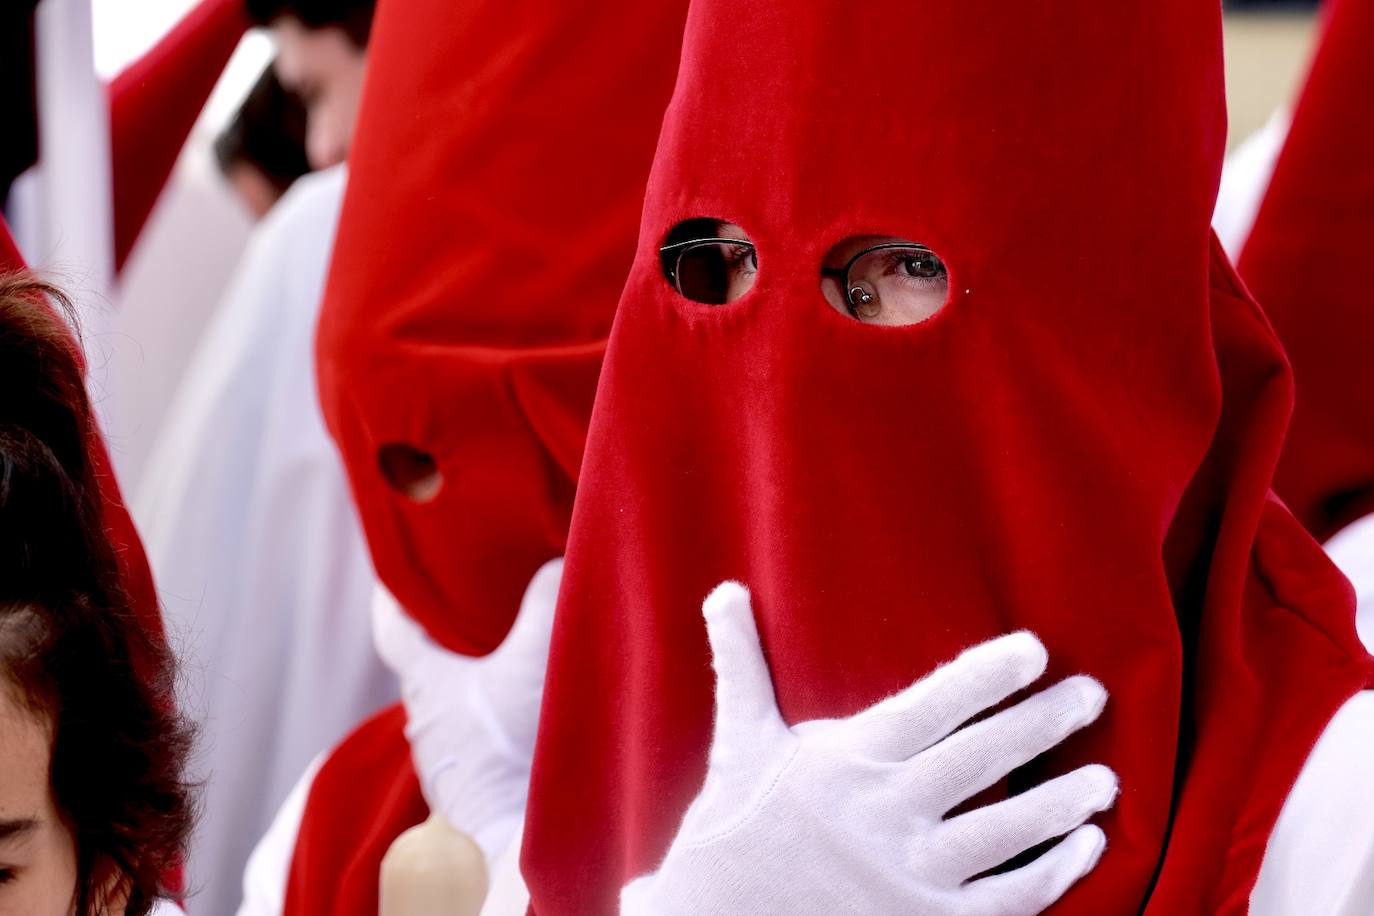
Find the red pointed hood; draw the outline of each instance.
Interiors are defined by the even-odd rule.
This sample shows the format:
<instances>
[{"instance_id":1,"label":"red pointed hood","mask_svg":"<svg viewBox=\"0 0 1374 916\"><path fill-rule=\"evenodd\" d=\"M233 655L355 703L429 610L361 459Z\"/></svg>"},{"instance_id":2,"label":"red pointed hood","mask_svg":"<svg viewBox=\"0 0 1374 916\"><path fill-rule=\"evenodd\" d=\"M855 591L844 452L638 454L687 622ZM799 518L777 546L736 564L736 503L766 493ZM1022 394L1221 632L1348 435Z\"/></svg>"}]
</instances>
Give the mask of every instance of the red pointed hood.
<instances>
[{"instance_id":1,"label":"red pointed hood","mask_svg":"<svg viewBox=\"0 0 1374 916\"><path fill-rule=\"evenodd\" d=\"M1059 913L1231 914L1244 912L1270 827L1315 735L1368 674L1343 581L1267 490L1292 400L1286 364L1272 333L1209 234L1225 134L1219 5L1182 0L1120 4L1078 0L1047 11L973 2L694 0L679 74L650 181L638 254L611 336L574 516L535 766L523 862L539 915L612 913L621 886L657 865L704 773L713 707L711 667L699 603L717 582L735 578L749 585L782 712L791 722L856 713L975 643L1020 627L1035 630L1049 647L1052 677L1087 671L1112 694L1104 718L1013 779L1014 790L1094 760L1118 771L1124 795L1102 821L1110 841L1103 862L1054 909ZM950 296L935 318L903 328L865 325L828 305L819 269L837 241L870 233L927 243L948 264ZM697 216L738 223L758 246L753 290L726 306L686 301L666 279L658 250L678 223Z\"/></svg>"},{"instance_id":2,"label":"red pointed hood","mask_svg":"<svg viewBox=\"0 0 1374 916\"><path fill-rule=\"evenodd\" d=\"M169 177L189 133L248 24L241 0L203 0L144 55L124 69L109 85L113 197L116 269L123 266Z\"/></svg>"},{"instance_id":3,"label":"red pointed hood","mask_svg":"<svg viewBox=\"0 0 1374 916\"><path fill-rule=\"evenodd\" d=\"M379 9L370 41L368 76L357 138L350 154L350 178L318 339L320 395L328 425L341 448L379 574L390 590L436 639L455 651L484 654L503 639L533 573L547 560L562 553L587 423L609 324L631 259L644 182L676 64L684 4L612 2L589 8L555 1L525 6L516 20L507 4L415 0ZM430 501L416 502L387 482L380 456L391 445L432 456L443 481Z\"/></svg>"},{"instance_id":4,"label":"red pointed hood","mask_svg":"<svg viewBox=\"0 0 1374 916\"><path fill-rule=\"evenodd\" d=\"M1374 243L1374 121L1368 110L1374 94L1374 5L1364 0L1331 0L1314 61L1294 112L1291 128L1237 267L1273 323L1293 366L1298 393L1292 424L1275 479L1276 489L1297 516L1322 541L1355 519L1374 511L1374 402L1368 397L1374 335L1374 297L1369 284L1370 251Z\"/></svg>"}]
</instances>

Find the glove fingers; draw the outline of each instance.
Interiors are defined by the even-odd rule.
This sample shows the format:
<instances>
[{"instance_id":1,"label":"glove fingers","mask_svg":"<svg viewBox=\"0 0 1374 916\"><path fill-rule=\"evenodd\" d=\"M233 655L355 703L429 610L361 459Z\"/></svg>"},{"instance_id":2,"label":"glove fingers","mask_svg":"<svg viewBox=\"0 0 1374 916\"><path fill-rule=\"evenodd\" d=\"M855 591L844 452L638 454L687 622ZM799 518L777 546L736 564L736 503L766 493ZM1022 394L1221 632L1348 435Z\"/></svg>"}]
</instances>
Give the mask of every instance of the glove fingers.
<instances>
[{"instance_id":1,"label":"glove fingers","mask_svg":"<svg viewBox=\"0 0 1374 916\"><path fill-rule=\"evenodd\" d=\"M962 881L1003 864L1023 852L1058 836L1063 836L1083 824L1089 817L1111 807L1119 791L1117 776L1108 768L1100 765L1088 765L1046 782L1012 798L962 814L944 823L932 848L949 862L949 870Z\"/></svg>"},{"instance_id":2,"label":"glove fingers","mask_svg":"<svg viewBox=\"0 0 1374 916\"><path fill-rule=\"evenodd\" d=\"M1047 664L1047 651L1033 633L1017 632L975 646L898 693L853 716L843 727L846 741L856 752L881 761L905 760L940 741L965 722L1034 682L1042 675Z\"/></svg>"},{"instance_id":3,"label":"glove fingers","mask_svg":"<svg viewBox=\"0 0 1374 916\"><path fill-rule=\"evenodd\" d=\"M1093 678L1077 675L1064 680L987 719L975 723L955 733L914 758L910 775L917 787L942 813L1007 776L1010 772L1061 743L1069 735L1096 720L1105 705L1107 691Z\"/></svg>"},{"instance_id":4,"label":"glove fingers","mask_svg":"<svg viewBox=\"0 0 1374 916\"><path fill-rule=\"evenodd\" d=\"M771 678L762 650L748 590L738 582L727 581L717 586L705 600L703 610L716 678L716 720L711 754L713 759L740 753L770 740L770 732L786 729L778 712Z\"/></svg>"},{"instance_id":5,"label":"glove fingers","mask_svg":"<svg viewBox=\"0 0 1374 916\"><path fill-rule=\"evenodd\" d=\"M1054 904L1074 884L1094 868L1106 847L1106 837L1101 829L1093 825L1085 825L1072 832L1058 844L1033 862L1014 871L981 879L967 885L963 893L964 901L958 912L972 916L1035 916Z\"/></svg>"}]
</instances>

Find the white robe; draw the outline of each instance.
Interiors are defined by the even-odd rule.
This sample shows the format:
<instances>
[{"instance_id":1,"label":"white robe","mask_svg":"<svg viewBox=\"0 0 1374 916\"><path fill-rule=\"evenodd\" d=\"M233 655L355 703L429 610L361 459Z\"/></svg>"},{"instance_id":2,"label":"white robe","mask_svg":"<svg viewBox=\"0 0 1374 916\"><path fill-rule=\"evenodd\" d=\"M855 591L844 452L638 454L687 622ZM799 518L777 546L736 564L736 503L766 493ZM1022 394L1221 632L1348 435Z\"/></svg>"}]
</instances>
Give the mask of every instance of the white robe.
<instances>
[{"instance_id":1,"label":"white robe","mask_svg":"<svg viewBox=\"0 0 1374 916\"><path fill-rule=\"evenodd\" d=\"M323 424L315 384L314 333L346 176L341 167L301 179L255 231L231 285L202 339L151 454L134 506L174 645L182 659L182 703L202 725L194 773L205 782L203 809L187 862L195 916L228 916L238 905L240 879L249 853L303 769L321 749L333 746L359 720L397 697L396 683L372 649L369 607L375 576L338 453Z\"/></svg>"}]
</instances>

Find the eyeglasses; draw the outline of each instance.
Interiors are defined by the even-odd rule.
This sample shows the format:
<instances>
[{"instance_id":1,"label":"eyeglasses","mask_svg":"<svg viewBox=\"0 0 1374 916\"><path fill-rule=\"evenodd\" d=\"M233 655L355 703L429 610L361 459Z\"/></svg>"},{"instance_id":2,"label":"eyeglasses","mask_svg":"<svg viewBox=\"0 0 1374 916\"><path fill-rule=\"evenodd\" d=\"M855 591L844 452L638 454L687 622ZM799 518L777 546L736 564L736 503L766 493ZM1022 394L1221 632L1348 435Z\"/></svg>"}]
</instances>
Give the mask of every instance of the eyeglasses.
<instances>
[{"instance_id":1,"label":"eyeglasses","mask_svg":"<svg viewBox=\"0 0 1374 916\"><path fill-rule=\"evenodd\" d=\"M713 237L678 242L660 247L660 253L667 277L681 295L690 300L708 304L726 304L740 298L751 287L758 268L757 252L753 243L739 239Z\"/></svg>"},{"instance_id":2,"label":"eyeglasses","mask_svg":"<svg viewBox=\"0 0 1374 916\"><path fill-rule=\"evenodd\" d=\"M855 318L874 318L884 307L900 310L900 314L928 316L938 310L946 297L947 271L943 261L929 248L920 244L899 242L874 245L853 255L843 268L822 268L821 275L837 280L847 310Z\"/></svg>"},{"instance_id":3,"label":"eyeglasses","mask_svg":"<svg viewBox=\"0 0 1374 916\"><path fill-rule=\"evenodd\" d=\"M944 263L929 247L911 242L890 242L870 246L853 255L842 268L821 268L821 276L836 280L846 309L854 319L874 319L886 308L898 319L920 320L938 311L946 298L948 277ZM667 279L687 299L708 304L726 304L741 298L752 286L759 262L753 242L736 238L712 237L673 243L659 248Z\"/></svg>"}]
</instances>

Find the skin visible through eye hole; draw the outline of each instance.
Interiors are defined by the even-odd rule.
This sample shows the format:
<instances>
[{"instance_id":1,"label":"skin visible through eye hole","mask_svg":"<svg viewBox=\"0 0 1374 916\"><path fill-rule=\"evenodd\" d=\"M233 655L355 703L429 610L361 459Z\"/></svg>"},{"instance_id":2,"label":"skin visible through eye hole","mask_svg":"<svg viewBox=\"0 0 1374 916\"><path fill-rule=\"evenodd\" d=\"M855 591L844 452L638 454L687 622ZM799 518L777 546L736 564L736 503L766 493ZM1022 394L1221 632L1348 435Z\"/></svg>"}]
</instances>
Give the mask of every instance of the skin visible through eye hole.
<instances>
[{"instance_id":1,"label":"skin visible through eye hole","mask_svg":"<svg viewBox=\"0 0 1374 916\"><path fill-rule=\"evenodd\" d=\"M726 302L734 302L746 294L753 286L757 273L757 255L750 256L742 250L730 254L728 258L729 263ZM716 227L716 237L751 241L743 228L735 224L726 222L717 222Z\"/></svg>"},{"instance_id":2,"label":"skin visible through eye hole","mask_svg":"<svg viewBox=\"0 0 1374 916\"><path fill-rule=\"evenodd\" d=\"M338 27L308 28L288 14L275 21L270 28L279 50L275 66L280 83L300 98L307 111L306 154L312 169L322 169L345 161L358 115L366 61L366 50L356 46L345 32Z\"/></svg>"},{"instance_id":3,"label":"skin visible through eye hole","mask_svg":"<svg viewBox=\"0 0 1374 916\"><path fill-rule=\"evenodd\" d=\"M865 256L851 268L849 288L860 287L872 296L872 302L853 305L859 320L870 324L896 326L920 323L935 315L944 305L948 295L948 277L943 264L935 253L926 255L902 249L874 252ZM826 272L842 270L860 252L878 245L902 243L916 245L912 240L891 236L866 235L851 237L840 242L827 254L822 267ZM850 317L856 317L846 304L846 291L841 289L841 278L826 273L821 276L821 288L827 302L838 311Z\"/></svg>"},{"instance_id":4,"label":"skin visible through eye hole","mask_svg":"<svg viewBox=\"0 0 1374 916\"><path fill-rule=\"evenodd\" d=\"M76 854L73 832L58 811L52 794L49 775L52 739L50 723L23 704L9 680L0 671L0 916L70 916L75 912ZM106 910L113 916L123 911L123 906Z\"/></svg>"}]
</instances>

